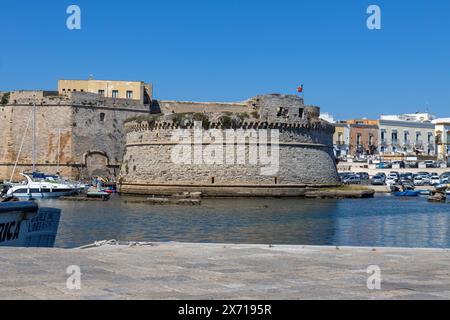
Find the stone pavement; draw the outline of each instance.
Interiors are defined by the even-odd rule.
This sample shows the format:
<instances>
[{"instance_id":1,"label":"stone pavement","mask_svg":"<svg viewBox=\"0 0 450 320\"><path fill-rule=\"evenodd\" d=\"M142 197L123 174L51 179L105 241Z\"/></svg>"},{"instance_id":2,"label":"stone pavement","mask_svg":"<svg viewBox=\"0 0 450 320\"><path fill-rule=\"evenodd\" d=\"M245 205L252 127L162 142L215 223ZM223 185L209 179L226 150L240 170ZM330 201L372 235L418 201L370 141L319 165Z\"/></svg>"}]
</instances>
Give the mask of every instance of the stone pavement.
<instances>
[{"instance_id":1,"label":"stone pavement","mask_svg":"<svg viewBox=\"0 0 450 320\"><path fill-rule=\"evenodd\" d=\"M331 247L239 245L162 243L142 246L107 246L89 249L32 249L0 248L0 299L296 299L450 299L450 256L448 250L434 249L368 248L337 248ZM81 272L81 290L71 290L67 289L67 268L72 265L80 266ZM377 265L381 270L381 290L368 290L367 285L367 267Z\"/></svg>"}]
</instances>

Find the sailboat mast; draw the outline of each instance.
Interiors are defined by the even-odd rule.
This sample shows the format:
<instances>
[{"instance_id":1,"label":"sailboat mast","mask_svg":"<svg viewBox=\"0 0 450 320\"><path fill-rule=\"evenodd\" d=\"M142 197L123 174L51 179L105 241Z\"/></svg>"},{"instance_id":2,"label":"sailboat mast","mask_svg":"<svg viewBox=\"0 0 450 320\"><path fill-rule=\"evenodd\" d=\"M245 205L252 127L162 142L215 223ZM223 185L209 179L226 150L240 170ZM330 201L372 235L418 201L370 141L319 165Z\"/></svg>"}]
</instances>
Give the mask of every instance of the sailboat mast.
<instances>
[{"instance_id":1,"label":"sailboat mast","mask_svg":"<svg viewBox=\"0 0 450 320\"><path fill-rule=\"evenodd\" d=\"M57 157L57 169L58 175L60 172L60 156L61 140L61 129L58 129L58 140Z\"/></svg>"},{"instance_id":2,"label":"sailboat mast","mask_svg":"<svg viewBox=\"0 0 450 320\"><path fill-rule=\"evenodd\" d=\"M33 131L32 138L32 153L33 173L36 172L36 105L37 104L33 103L33 112L32 131Z\"/></svg>"}]
</instances>

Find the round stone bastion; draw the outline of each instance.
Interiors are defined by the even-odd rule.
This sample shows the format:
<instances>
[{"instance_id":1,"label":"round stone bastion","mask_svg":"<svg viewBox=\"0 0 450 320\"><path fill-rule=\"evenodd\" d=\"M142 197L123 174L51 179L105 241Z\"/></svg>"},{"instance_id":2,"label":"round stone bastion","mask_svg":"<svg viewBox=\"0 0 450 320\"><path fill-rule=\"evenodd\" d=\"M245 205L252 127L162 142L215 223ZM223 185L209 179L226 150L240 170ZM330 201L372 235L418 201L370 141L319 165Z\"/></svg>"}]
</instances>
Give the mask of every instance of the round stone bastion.
<instances>
[{"instance_id":1,"label":"round stone bastion","mask_svg":"<svg viewBox=\"0 0 450 320\"><path fill-rule=\"evenodd\" d=\"M205 197L299 197L312 188L333 187L339 185L339 181L333 149L332 137L334 132L334 127L326 121L319 119L320 109L314 106L304 106L302 98L292 95L266 95L256 97L246 101L247 111L242 112L242 105L238 113L231 111L205 113L191 112L185 113L159 114L129 120L125 125L126 137L126 147L119 180L119 191L124 194L159 195L171 195L190 192L201 193Z\"/></svg>"}]
</instances>

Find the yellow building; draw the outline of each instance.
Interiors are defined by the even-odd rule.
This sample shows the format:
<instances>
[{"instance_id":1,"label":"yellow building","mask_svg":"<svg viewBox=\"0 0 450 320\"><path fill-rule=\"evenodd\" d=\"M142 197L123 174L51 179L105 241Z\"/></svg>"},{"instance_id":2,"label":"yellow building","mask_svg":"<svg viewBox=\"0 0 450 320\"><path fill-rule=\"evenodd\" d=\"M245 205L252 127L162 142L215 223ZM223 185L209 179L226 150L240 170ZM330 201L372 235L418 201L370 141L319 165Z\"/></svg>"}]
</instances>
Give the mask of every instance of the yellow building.
<instances>
[{"instance_id":1,"label":"yellow building","mask_svg":"<svg viewBox=\"0 0 450 320\"><path fill-rule=\"evenodd\" d=\"M335 131L333 138L333 142L336 156L339 157L344 157L348 155L349 154L350 132L350 126L346 123L334 123Z\"/></svg>"},{"instance_id":2,"label":"yellow building","mask_svg":"<svg viewBox=\"0 0 450 320\"><path fill-rule=\"evenodd\" d=\"M58 80L58 91L60 95L72 92L86 92L98 94L110 98L122 99L139 100L141 103L146 104L150 103L152 96L152 84L148 84L141 81L123 81L97 80L90 79L88 80Z\"/></svg>"}]
</instances>

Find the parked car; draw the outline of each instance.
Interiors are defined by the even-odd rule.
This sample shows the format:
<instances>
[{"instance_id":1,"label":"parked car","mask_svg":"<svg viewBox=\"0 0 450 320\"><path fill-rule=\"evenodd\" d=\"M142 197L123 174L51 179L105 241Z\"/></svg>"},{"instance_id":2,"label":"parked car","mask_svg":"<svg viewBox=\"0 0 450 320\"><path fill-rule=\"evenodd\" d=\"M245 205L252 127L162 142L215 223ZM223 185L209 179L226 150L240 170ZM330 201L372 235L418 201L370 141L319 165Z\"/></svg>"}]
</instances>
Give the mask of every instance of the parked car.
<instances>
[{"instance_id":1,"label":"parked car","mask_svg":"<svg viewBox=\"0 0 450 320\"><path fill-rule=\"evenodd\" d=\"M441 174L440 178L441 180L443 179L450 178L450 172L445 172Z\"/></svg>"},{"instance_id":2,"label":"parked car","mask_svg":"<svg viewBox=\"0 0 450 320\"><path fill-rule=\"evenodd\" d=\"M436 173L432 173L431 176L430 180L430 184L434 186L435 185L437 185L441 183L441 180L438 174Z\"/></svg>"},{"instance_id":3,"label":"parked car","mask_svg":"<svg viewBox=\"0 0 450 320\"><path fill-rule=\"evenodd\" d=\"M418 175L414 178L413 182L415 186L422 186L426 185L424 183L424 179L422 178L423 177Z\"/></svg>"},{"instance_id":4,"label":"parked car","mask_svg":"<svg viewBox=\"0 0 450 320\"><path fill-rule=\"evenodd\" d=\"M426 168L436 168L436 164L435 161L431 160L427 160L425 161L424 161Z\"/></svg>"},{"instance_id":5,"label":"parked car","mask_svg":"<svg viewBox=\"0 0 450 320\"><path fill-rule=\"evenodd\" d=\"M387 185L393 185L398 183L398 178L395 176L391 176L391 175L387 177L386 182Z\"/></svg>"},{"instance_id":6,"label":"parked car","mask_svg":"<svg viewBox=\"0 0 450 320\"><path fill-rule=\"evenodd\" d=\"M402 183L412 183L413 181L413 174L411 173L404 173L400 175L399 182Z\"/></svg>"},{"instance_id":7,"label":"parked car","mask_svg":"<svg viewBox=\"0 0 450 320\"><path fill-rule=\"evenodd\" d=\"M371 182L372 185L385 185L385 177L380 175L376 175L372 177Z\"/></svg>"},{"instance_id":8,"label":"parked car","mask_svg":"<svg viewBox=\"0 0 450 320\"><path fill-rule=\"evenodd\" d=\"M394 161L393 160L392 165L391 167L395 165L399 165L400 168L405 168L406 166L405 162L403 161Z\"/></svg>"},{"instance_id":9,"label":"parked car","mask_svg":"<svg viewBox=\"0 0 450 320\"><path fill-rule=\"evenodd\" d=\"M379 169L388 169L392 168L392 165L390 163L384 162L380 162L382 163L377 164L376 168Z\"/></svg>"},{"instance_id":10,"label":"parked car","mask_svg":"<svg viewBox=\"0 0 450 320\"><path fill-rule=\"evenodd\" d=\"M376 176L380 176L384 177L385 181L386 180L386 176L387 177L385 173L381 172L380 172L376 174Z\"/></svg>"},{"instance_id":11,"label":"parked car","mask_svg":"<svg viewBox=\"0 0 450 320\"><path fill-rule=\"evenodd\" d=\"M370 178L369 174L366 172L359 172L361 173L357 173L357 176L362 180L369 180Z\"/></svg>"},{"instance_id":12,"label":"parked car","mask_svg":"<svg viewBox=\"0 0 450 320\"><path fill-rule=\"evenodd\" d=\"M359 184L361 183L361 179L356 175L350 175L346 177L341 181L345 184Z\"/></svg>"},{"instance_id":13,"label":"parked car","mask_svg":"<svg viewBox=\"0 0 450 320\"><path fill-rule=\"evenodd\" d=\"M429 174L416 174L414 178L414 185L416 180L420 182L417 183L421 183L417 185L420 185L424 186L427 185L431 185L431 175Z\"/></svg>"},{"instance_id":14,"label":"parked car","mask_svg":"<svg viewBox=\"0 0 450 320\"><path fill-rule=\"evenodd\" d=\"M411 162L407 162L407 167L410 168L418 168L418 162L414 161L409 161Z\"/></svg>"}]
</instances>

